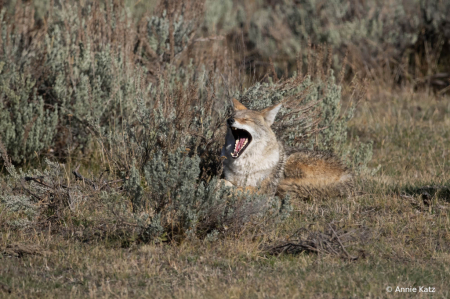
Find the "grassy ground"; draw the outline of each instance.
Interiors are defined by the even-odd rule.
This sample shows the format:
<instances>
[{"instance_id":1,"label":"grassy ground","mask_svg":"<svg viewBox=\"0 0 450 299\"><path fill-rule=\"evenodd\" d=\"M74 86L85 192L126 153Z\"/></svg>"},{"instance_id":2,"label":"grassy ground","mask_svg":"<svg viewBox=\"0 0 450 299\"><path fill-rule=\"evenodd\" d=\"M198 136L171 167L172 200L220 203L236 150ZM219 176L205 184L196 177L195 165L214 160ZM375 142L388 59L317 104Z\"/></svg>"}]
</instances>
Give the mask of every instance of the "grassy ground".
<instances>
[{"instance_id":1,"label":"grassy ground","mask_svg":"<svg viewBox=\"0 0 450 299\"><path fill-rule=\"evenodd\" d=\"M124 248L109 240L86 242L76 241L76 233L63 235L39 231L22 232L1 230L0 247L4 254L0 256L0 297L46 298L67 297L199 298L376 298L421 297L450 298L450 198L443 192L434 197L434 192L450 186L450 98L434 96L410 90L388 91L381 89L369 89L367 101L360 104L351 126L351 135L374 140L374 154L371 167L382 166L374 176L361 179L364 193L349 199L297 203L291 217L270 236L220 240L212 243L187 241L177 246L137 244ZM289 239L300 228L304 229L295 236L304 239L339 230L340 238L331 237L330 242L338 239L344 243L345 249L334 255L333 250L292 254L269 255L260 243L282 238ZM402 288L417 287L417 293L398 294L395 290L397 286ZM434 288L434 293L418 293L421 286ZM393 292L387 292L386 287L393 287ZM337 252L341 244L334 243ZM428 199L423 190L431 194Z\"/></svg>"}]
</instances>

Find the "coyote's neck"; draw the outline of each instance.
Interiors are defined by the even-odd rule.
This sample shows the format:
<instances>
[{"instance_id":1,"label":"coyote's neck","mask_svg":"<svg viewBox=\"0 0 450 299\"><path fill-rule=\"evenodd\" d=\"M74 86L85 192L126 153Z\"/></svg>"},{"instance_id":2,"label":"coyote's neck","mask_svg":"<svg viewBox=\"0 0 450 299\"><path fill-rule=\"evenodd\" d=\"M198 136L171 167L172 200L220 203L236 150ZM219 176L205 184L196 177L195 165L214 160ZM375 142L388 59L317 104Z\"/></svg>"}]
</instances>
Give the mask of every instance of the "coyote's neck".
<instances>
[{"instance_id":1,"label":"coyote's neck","mask_svg":"<svg viewBox=\"0 0 450 299\"><path fill-rule=\"evenodd\" d=\"M257 187L266 179L272 176L274 177L269 180L276 179L275 186L276 186L280 177L282 176L283 172L285 159L284 156L284 151L282 145L278 142L273 146L269 147L263 146L259 149L255 149L240 158L236 160L228 159L224 161L224 171L225 179L237 186L250 186Z\"/></svg>"}]
</instances>

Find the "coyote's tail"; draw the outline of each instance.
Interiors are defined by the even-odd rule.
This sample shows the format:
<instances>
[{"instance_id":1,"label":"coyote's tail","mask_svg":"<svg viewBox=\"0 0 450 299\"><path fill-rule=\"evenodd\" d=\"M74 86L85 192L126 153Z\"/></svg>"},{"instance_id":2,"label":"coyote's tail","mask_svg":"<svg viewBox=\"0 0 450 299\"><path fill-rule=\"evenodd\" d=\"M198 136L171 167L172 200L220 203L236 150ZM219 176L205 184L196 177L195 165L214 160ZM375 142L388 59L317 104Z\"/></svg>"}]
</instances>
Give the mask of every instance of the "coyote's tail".
<instances>
[{"instance_id":1,"label":"coyote's tail","mask_svg":"<svg viewBox=\"0 0 450 299\"><path fill-rule=\"evenodd\" d=\"M285 166L284 179L279 183L277 191L278 195L282 196L289 194L294 197L300 198L331 197L340 197L350 195L354 189L353 175L345 165L337 158L333 155L327 152L311 151L304 150L290 154L287 158Z\"/></svg>"}]
</instances>

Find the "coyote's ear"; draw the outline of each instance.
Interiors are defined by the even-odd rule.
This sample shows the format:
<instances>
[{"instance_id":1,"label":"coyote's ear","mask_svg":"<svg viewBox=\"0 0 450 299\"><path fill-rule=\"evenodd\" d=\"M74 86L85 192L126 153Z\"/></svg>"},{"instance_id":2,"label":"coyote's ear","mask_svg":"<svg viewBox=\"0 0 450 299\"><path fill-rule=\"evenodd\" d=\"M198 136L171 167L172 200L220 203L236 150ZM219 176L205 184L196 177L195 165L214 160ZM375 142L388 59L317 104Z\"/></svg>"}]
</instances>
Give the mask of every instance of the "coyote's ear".
<instances>
[{"instance_id":1,"label":"coyote's ear","mask_svg":"<svg viewBox=\"0 0 450 299\"><path fill-rule=\"evenodd\" d=\"M279 104L266 108L263 110L261 112L267 124L270 126L272 125L274 121L276 116L282 105L280 102Z\"/></svg>"},{"instance_id":2,"label":"coyote's ear","mask_svg":"<svg viewBox=\"0 0 450 299\"><path fill-rule=\"evenodd\" d=\"M233 99L232 102L233 100L234 110L236 111L243 110L247 110L247 108L236 99L234 97Z\"/></svg>"}]
</instances>

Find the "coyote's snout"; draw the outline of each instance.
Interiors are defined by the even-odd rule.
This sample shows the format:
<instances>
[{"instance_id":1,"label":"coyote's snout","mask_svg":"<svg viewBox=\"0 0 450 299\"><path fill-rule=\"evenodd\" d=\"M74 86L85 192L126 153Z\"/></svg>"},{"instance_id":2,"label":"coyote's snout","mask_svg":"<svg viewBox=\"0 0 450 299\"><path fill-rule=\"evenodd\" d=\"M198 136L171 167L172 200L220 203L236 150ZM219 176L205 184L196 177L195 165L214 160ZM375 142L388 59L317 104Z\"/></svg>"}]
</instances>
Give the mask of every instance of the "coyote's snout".
<instances>
[{"instance_id":1,"label":"coyote's snout","mask_svg":"<svg viewBox=\"0 0 450 299\"><path fill-rule=\"evenodd\" d=\"M321 152L304 150L286 154L283 145L278 141L271 127L280 108L280 104L258 111L249 110L237 100L233 99L235 113L227 121L227 131L225 144L222 150L222 155L226 158L223 163L225 179L235 186L249 188L261 193L276 194L282 196L286 194L301 198L338 196L347 195L352 188L352 175L340 161L331 154Z\"/></svg>"}]
</instances>

